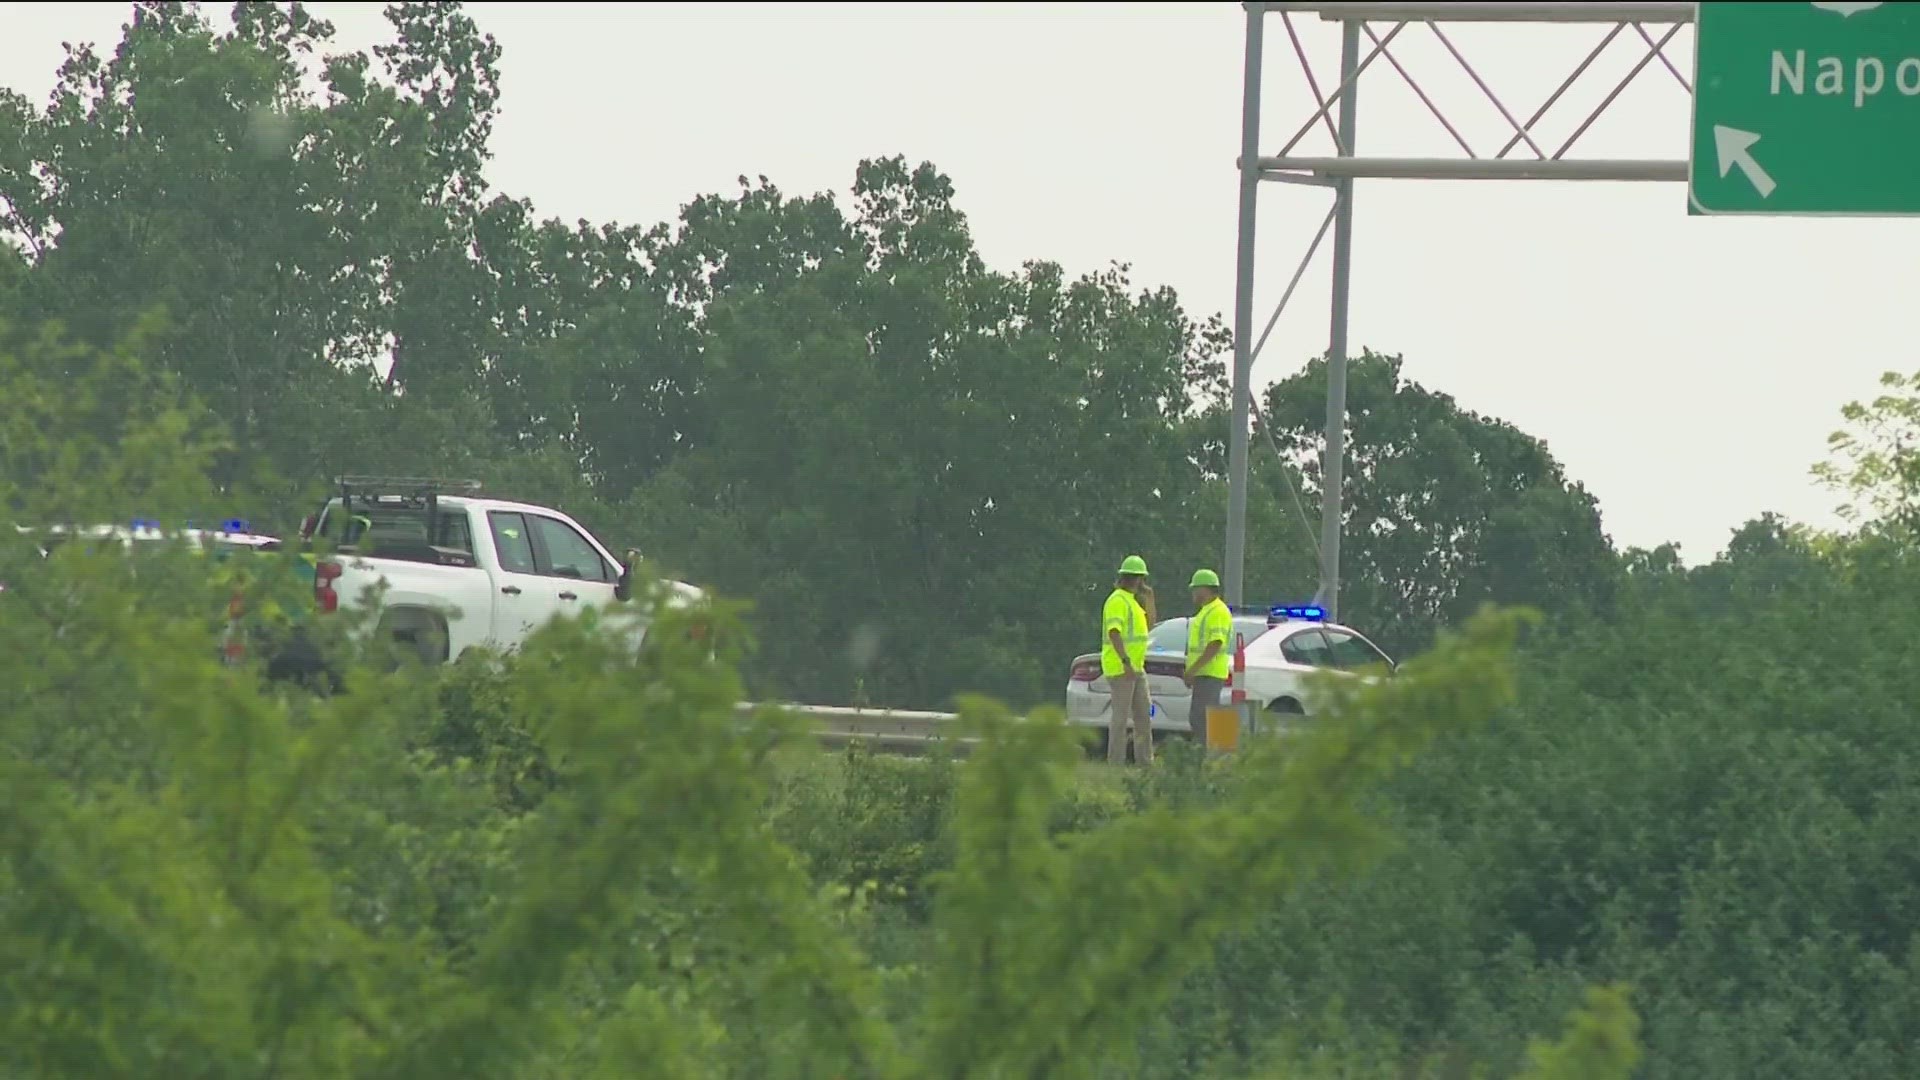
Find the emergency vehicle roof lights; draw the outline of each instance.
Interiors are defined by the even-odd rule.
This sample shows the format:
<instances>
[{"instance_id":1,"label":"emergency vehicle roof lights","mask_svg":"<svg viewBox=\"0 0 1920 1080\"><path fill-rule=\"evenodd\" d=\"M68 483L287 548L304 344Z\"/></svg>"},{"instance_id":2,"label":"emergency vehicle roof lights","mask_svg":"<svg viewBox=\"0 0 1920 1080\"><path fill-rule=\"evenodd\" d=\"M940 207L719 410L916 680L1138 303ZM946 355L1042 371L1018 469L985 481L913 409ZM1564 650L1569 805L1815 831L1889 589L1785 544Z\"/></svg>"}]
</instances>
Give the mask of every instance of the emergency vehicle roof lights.
<instances>
[{"instance_id":1,"label":"emergency vehicle roof lights","mask_svg":"<svg viewBox=\"0 0 1920 1080\"><path fill-rule=\"evenodd\" d=\"M233 518L222 521L217 531L222 533L243 534L249 533L248 522L243 519ZM163 531L163 524L157 519L137 518L131 520L131 528L136 531L142 530ZM194 521L188 520L184 527L191 530L196 527Z\"/></svg>"},{"instance_id":2,"label":"emergency vehicle roof lights","mask_svg":"<svg viewBox=\"0 0 1920 1080\"><path fill-rule=\"evenodd\" d=\"M1316 605L1293 605L1289 606L1275 606L1269 611L1270 619L1281 621L1301 620L1318 622L1326 620L1326 612L1323 607Z\"/></svg>"}]
</instances>

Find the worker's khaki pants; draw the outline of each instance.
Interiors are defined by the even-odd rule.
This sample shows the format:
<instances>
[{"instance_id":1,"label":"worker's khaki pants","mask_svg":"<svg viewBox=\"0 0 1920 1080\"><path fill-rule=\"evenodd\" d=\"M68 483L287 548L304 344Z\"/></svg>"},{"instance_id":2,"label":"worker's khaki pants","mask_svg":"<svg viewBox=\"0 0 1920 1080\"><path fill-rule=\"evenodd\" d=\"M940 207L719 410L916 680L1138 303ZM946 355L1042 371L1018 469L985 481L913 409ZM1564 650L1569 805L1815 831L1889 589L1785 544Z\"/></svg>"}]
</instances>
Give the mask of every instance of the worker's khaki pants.
<instances>
[{"instance_id":1,"label":"worker's khaki pants","mask_svg":"<svg viewBox=\"0 0 1920 1080\"><path fill-rule=\"evenodd\" d=\"M1207 745L1207 716L1209 710L1218 706L1221 693L1225 685L1224 679L1207 676L1195 676L1191 681L1191 693L1189 717L1190 732L1196 743L1203 746Z\"/></svg>"},{"instance_id":2,"label":"worker's khaki pants","mask_svg":"<svg viewBox=\"0 0 1920 1080\"><path fill-rule=\"evenodd\" d=\"M1131 675L1123 674L1109 677L1111 707L1108 746L1108 759L1110 764L1124 764L1130 728L1134 740L1136 764L1150 764L1153 759L1151 708L1145 673L1137 670Z\"/></svg>"}]
</instances>

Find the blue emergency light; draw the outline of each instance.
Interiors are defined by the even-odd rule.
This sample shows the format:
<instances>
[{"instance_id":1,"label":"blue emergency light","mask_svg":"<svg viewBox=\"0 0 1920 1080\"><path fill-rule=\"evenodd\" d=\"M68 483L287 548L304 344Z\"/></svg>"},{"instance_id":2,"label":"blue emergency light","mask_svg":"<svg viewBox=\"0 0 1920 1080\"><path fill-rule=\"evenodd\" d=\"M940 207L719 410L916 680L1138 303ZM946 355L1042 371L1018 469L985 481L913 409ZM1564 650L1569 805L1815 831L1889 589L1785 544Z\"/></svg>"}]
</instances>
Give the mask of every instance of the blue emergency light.
<instances>
[{"instance_id":1,"label":"blue emergency light","mask_svg":"<svg viewBox=\"0 0 1920 1080\"><path fill-rule=\"evenodd\" d=\"M217 531L224 533L241 534L249 533L248 522L243 519L234 518L224 520ZM131 523L132 530L146 529L159 532L164 528L158 519L134 518ZM190 529L195 527L194 521L188 520L185 527Z\"/></svg>"},{"instance_id":2,"label":"blue emergency light","mask_svg":"<svg viewBox=\"0 0 1920 1080\"><path fill-rule=\"evenodd\" d=\"M1323 621L1327 618L1325 609L1317 605L1292 605L1290 606L1274 606L1269 612L1269 620L1280 621L1300 620L1305 621Z\"/></svg>"}]
</instances>

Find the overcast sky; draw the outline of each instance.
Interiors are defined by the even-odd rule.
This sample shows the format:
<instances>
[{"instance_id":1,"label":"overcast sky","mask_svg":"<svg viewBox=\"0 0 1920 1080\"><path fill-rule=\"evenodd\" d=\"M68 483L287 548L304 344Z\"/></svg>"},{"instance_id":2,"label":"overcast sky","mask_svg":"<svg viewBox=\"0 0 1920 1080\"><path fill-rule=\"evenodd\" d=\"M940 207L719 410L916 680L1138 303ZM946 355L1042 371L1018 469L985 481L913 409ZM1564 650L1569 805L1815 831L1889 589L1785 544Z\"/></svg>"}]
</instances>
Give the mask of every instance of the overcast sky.
<instances>
[{"instance_id":1,"label":"overcast sky","mask_svg":"<svg viewBox=\"0 0 1920 1080\"><path fill-rule=\"evenodd\" d=\"M1175 286L1191 310L1231 317L1244 16L1237 3L1121 4L469 4L478 24L501 41L504 114L494 136L493 183L555 217L649 223L670 218L696 193L733 190L735 176L763 174L790 193L847 189L859 158L895 154L932 161L953 177L985 258L1000 268L1048 257L1077 272L1125 260L1141 284ZM1736 526L1766 509L1829 526L1835 499L1808 479L1845 402L1873 395L1880 371L1920 369L1920 221L1689 218L1681 185L1374 180L1357 187L1351 345L1404 355L1411 378L1545 439L1569 473L1595 493L1616 543L1647 546L1678 539L1690 563L1712 556ZM1444 31L1515 116L1525 120L1610 28L1466 25ZM116 42L128 8L122 3L0 4L0 82L41 100L50 88L64 41ZM1568 156L1682 159L1687 149L1689 98L1657 60L1606 111ZM1359 82L1358 147L1363 155L1462 156L1452 138L1383 58ZM1429 30L1417 24L1400 33L1391 50L1480 156L1492 156L1512 130ZM1262 325L1325 214L1327 192L1270 183L1261 190L1258 324ZM1327 346L1330 272L1324 247L1255 367L1256 386L1284 377ZM1263 152L1274 153L1313 113L1313 101L1279 16L1269 16ZM1536 128L1551 154L1648 50L1631 30L1620 36ZM379 4L311 3L337 26L342 48L364 48L387 36ZM1324 92L1337 83L1338 25L1293 16ZM1665 51L1690 79L1692 32L1683 28ZM1295 152L1331 153L1323 130Z\"/></svg>"}]
</instances>

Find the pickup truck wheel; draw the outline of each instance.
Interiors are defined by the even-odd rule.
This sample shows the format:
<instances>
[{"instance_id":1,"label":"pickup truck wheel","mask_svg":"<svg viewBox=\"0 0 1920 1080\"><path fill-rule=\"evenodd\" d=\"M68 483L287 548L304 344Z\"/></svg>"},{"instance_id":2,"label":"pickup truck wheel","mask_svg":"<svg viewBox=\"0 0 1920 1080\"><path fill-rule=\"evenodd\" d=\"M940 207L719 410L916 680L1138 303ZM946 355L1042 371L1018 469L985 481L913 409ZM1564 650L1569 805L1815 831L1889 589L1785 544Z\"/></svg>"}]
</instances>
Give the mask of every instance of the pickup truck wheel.
<instances>
[{"instance_id":1,"label":"pickup truck wheel","mask_svg":"<svg viewBox=\"0 0 1920 1080\"><path fill-rule=\"evenodd\" d=\"M1295 715L1304 715L1304 710L1299 702L1289 698L1282 698L1276 700L1269 705L1267 711L1278 714Z\"/></svg>"},{"instance_id":2,"label":"pickup truck wheel","mask_svg":"<svg viewBox=\"0 0 1920 1080\"><path fill-rule=\"evenodd\" d=\"M448 634L444 623L436 613L419 609L403 608L394 611L383 617L380 629L381 635L394 643L400 653L417 659L427 665L445 664L449 656Z\"/></svg>"}]
</instances>

